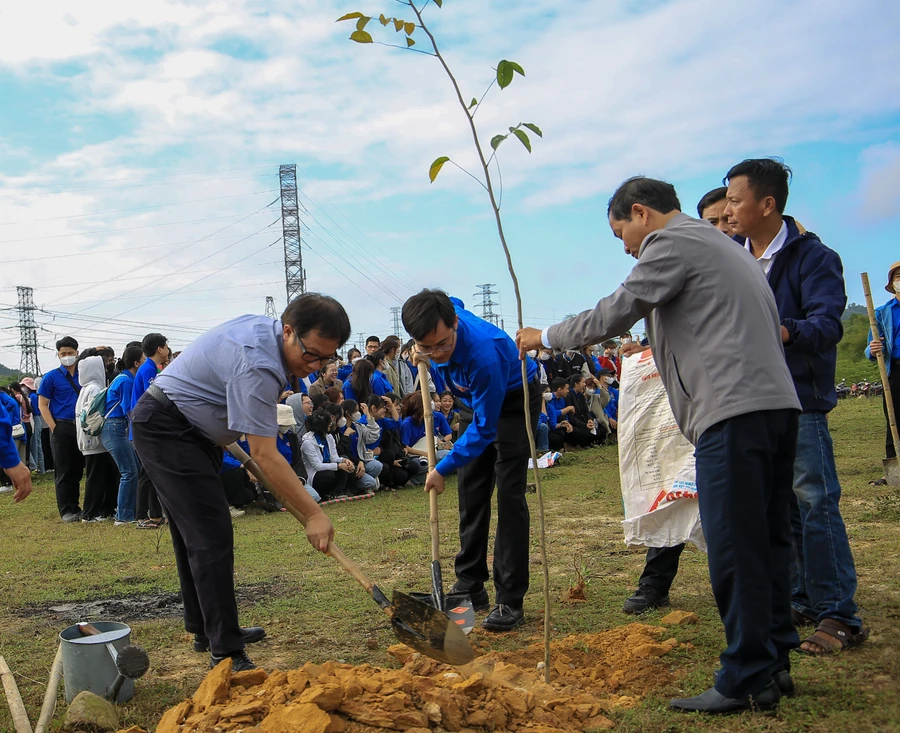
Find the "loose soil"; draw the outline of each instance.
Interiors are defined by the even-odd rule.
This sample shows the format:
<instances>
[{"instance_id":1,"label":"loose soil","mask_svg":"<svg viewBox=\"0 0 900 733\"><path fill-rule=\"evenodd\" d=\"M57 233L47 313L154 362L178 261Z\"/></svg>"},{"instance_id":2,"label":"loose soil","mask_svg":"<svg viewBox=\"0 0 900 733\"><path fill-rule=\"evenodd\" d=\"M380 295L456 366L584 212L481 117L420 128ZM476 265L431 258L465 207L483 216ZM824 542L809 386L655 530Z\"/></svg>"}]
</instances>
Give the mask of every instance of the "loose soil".
<instances>
[{"instance_id":1,"label":"loose soil","mask_svg":"<svg viewBox=\"0 0 900 733\"><path fill-rule=\"evenodd\" d=\"M574 635L552 642L551 684L543 682L543 644L537 643L516 652L491 652L460 668L443 665L399 644L388 650L403 666L399 669L383 669L366 664L357 666L330 661L320 665L307 663L297 670L266 672L262 669L233 673L228 659L209 673L193 696L165 712L156 733L367 733L387 729L421 733L438 730L469 733L517 731L532 733L558 733L600 730L615 727L606 714L617 708L633 708L645 695L673 681L669 665L659 659L680 645L663 627L635 623L599 633Z\"/></svg>"}]
</instances>

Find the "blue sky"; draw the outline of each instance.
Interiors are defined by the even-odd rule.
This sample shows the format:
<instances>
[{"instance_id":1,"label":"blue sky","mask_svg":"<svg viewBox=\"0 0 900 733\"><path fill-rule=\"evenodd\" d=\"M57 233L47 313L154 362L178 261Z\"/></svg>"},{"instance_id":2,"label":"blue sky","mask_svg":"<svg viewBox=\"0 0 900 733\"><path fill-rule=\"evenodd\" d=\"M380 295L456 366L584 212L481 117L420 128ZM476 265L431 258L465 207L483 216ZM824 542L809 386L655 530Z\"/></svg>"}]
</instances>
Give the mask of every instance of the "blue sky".
<instances>
[{"instance_id":1,"label":"blue sky","mask_svg":"<svg viewBox=\"0 0 900 733\"><path fill-rule=\"evenodd\" d=\"M179 349L201 331L236 314L262 312L266 294L285 305L277 180L278 163L297 163L304 217L305 257L309 288L334 294L346 305L356 332L388 334L391 308L423 286L441 286L473 305L477 283L496 283L506 328L515 325L515 299L483 190L448 165L433 186L427 180L429 162L445 153L472 171L475 162L465 121L434 58L346 41L352 27L333 20L346 11L399 14L403 6L389 0L352 2L315 0L146 0L139 4L97 0L90 3L6 4L0 11L0 305L14 305L16 284L34 286L43 344L71 332L85 345L110 342L117 350L150 330L162 330ZM795 170L788 210L843 256L849 300L862 301L859 273L868 269L880 301L885 271L900 255L894 240L900 217L900 7L893 3L777 0L738 4L691 0L646 3L540 0L445 0L443 10L430 3L425 11L467 98L482 93L501 57L519 61L528 74L503 91L493 90L476 119L485 140L519 121L535 122L545 131L530 156L513 140L501 147L505 225L523 289L526 323L543 326L590 306L621 283L632 264L605 224L605 203L620 180L641 173L673 181L687 213L733 164L748 156L779 155ZM0 363L18 365L15 331L0 330ZM0 310L0 328L15 324L15 314ZM54 365L52 353L41 351L44 369Z\"/></svg>"}]
</instances>

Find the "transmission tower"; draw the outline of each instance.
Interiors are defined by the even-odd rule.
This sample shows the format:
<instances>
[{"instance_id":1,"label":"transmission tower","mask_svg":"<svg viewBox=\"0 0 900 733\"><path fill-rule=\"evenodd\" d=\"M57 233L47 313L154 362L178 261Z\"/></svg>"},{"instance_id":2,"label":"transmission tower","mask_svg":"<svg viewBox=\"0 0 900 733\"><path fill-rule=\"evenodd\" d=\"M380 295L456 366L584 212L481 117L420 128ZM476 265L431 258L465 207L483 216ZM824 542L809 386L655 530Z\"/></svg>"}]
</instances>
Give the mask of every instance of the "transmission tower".
<instances>
[{"instance_id":1,"label":"transmission tower","mask_svg":"<svg viewBox=\"0 0 900 733\"><path fill-rule=\"evenodd\" d=\"M306 292L306 276L302 264L296 171L296 164L279 166L283 230L285 270L287 303Z\"/></svg>"},{"instance_id":2,"label":"transmission tower","mask_svg":"<svg viewBox=\"0 0 900 733\"><path fill-rule=\"evenodd\" d=\"M35 306L33 300L33 289L29 287L17 286L18 301L17 308L19 316L20 343L21 353L20 370L23 374L35 376L42 376L38 360L37 326L34 319Z\"/></svg>"},{"instance_id":3,"label":"transmission tower","mask_svg":"<svg viewBox=\"0 0 900 733\"><path fill-rule=\"evenodd\" d=\"M392 333L399 338L400 336L400 324L401 306L394 306L390 308L391 313L392 327Z\"/></svg>"},{"instance_id":4,"label":"transmission tower","mask_svg":"<svg viewBox=\"0 0 900 733\"><path fill-rule=\"evenodd\" d=\"M490 298L498 292L491 290L496 284L483 284L478 286L482 291L473 295L475 297L482 296L482 301L480 305L481 309L481 318L491 323L496 326L499 326L499 314L494 312L493 307L499 305Z\"/></svg>"},{"instance_id":5,"label":"transmission tower","mask_svg":"<svg viewBox=\"0 0 900 733\"><path fill-rule=\"evenodd\" d=\"M276 311L275 304L273 296L266 296L265 307L265 315L275 320L279 319Z\"/></svg>"}]
</instances>

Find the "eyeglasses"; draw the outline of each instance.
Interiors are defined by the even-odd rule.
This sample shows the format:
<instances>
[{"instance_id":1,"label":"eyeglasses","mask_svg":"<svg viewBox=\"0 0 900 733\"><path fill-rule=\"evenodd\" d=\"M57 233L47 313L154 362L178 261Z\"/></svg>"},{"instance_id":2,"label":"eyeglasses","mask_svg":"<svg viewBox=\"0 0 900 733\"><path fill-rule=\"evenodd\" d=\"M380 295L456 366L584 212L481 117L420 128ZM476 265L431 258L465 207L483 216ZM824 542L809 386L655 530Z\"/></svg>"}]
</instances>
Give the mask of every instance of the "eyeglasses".
<instances>
[{"instance_id":1,"label":"eyeglasses","mask_svg":"<svg viewBox=\"0 0 900 733\"><path fill-rule=\"evenodd\" d=\"M449 336L436 344L429 350L424 349L416 342L416 349L419 354L423 356L431 356L438 353L445 353L453 349L453 341L457 331L454 329L453 333Z\"/></svg>"},{"instance_id":2,"label":"eyeglasses","mask_svg":"<svg viewBox=\"0 0 900 733\"><path fill-rule=\"evenodd\" d=\"M335 358L335 354L324 356L307 350L299 336L294 335L301 349L301 357L304 362L311 365L311 364L320 363L330 359Z\"/></svg>"}]
</instances>

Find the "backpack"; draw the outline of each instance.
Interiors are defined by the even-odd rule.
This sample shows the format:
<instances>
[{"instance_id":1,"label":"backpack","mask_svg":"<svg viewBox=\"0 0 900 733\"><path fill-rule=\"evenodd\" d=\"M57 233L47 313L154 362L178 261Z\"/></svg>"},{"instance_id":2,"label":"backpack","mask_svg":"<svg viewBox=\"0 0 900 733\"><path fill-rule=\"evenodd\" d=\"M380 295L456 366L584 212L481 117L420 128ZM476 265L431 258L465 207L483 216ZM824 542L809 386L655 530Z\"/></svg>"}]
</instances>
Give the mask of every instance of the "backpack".
<instances>
[{"instance_id":1,"label":"backpack","mask_svg":"<svg viewBox=\"0 0 900 733\"><path fill-rule=\"evenodd\" d=\"M101 434L103 426L110 413L121 403L117 403L107 410L107 396L108 388L100 391L81 412L79 418L80 426L85 435L95 437Z\"/></svg>"}]
</instances>

